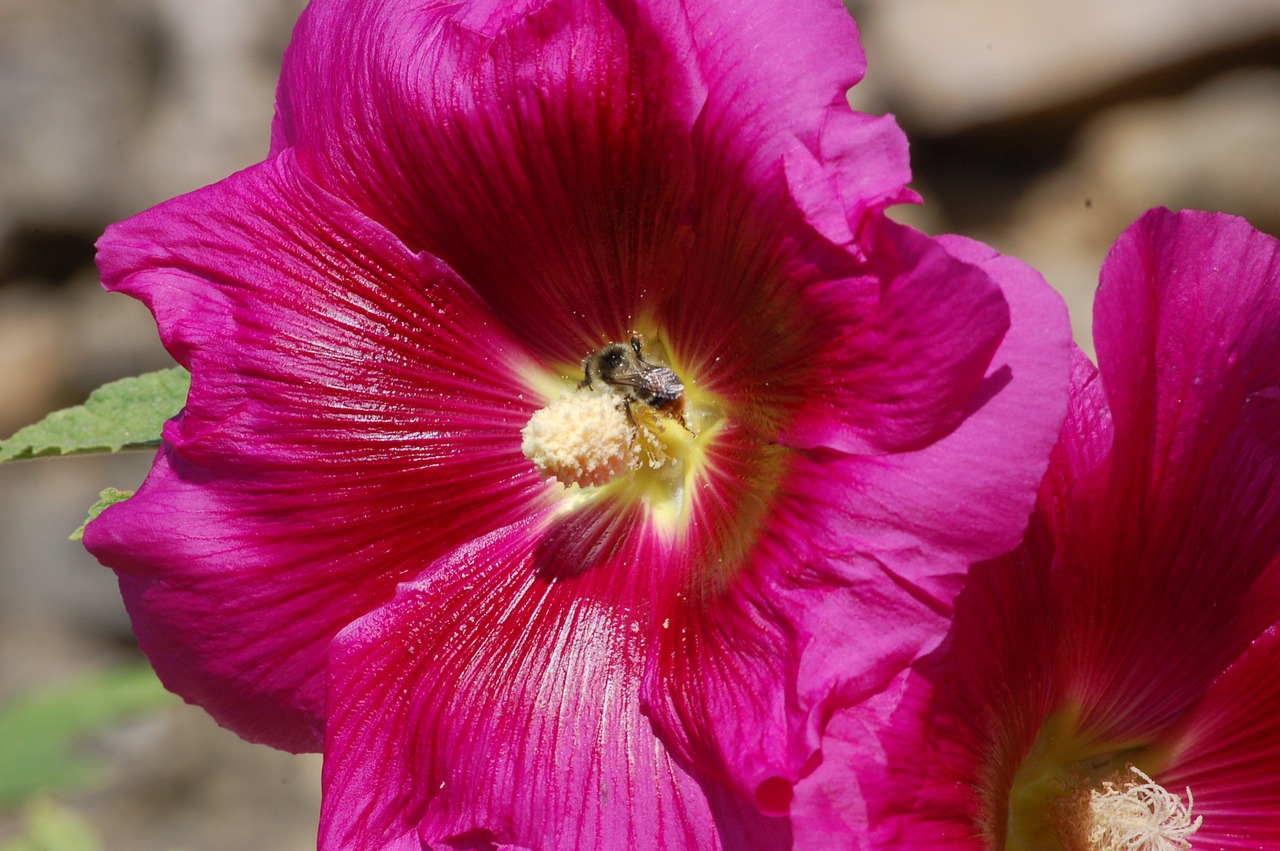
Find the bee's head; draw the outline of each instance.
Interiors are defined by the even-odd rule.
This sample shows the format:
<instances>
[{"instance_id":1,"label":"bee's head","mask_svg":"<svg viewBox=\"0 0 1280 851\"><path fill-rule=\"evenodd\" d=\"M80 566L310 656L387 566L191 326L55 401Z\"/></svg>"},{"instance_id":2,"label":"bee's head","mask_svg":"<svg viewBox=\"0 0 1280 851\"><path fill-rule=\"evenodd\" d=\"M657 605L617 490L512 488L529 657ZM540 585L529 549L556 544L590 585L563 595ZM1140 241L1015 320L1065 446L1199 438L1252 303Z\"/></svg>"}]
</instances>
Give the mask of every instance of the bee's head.
<instances>
[{"instance_id":1,"label":"bee's head","mask_svg":"<svg viewBox=\"0 0 1280 851\"><path fill-rule=\"evenodd\" d=\"M613 343L600 350L597 357L597 362L600 373L604 379L609 380L628 362L630 353L626 345L618 343Z\"/></svg>"}]
</instances>

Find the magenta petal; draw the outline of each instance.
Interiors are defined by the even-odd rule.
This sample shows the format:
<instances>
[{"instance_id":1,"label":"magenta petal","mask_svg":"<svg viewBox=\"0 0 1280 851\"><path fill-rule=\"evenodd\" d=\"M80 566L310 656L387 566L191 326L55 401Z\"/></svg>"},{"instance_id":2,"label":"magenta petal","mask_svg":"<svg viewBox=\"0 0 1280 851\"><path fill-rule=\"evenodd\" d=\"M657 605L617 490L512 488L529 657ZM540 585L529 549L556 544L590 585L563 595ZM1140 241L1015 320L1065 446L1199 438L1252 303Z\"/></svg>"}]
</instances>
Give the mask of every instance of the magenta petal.
<instances>
[{"instance_id":1,"label":"magenta petal","mask_svg":"<svg viewBox=\"0 0 1280 851\"><path fill-rule=\"evenodd\" d=\"M888 726L879 731L886 751L884 780L867 786L868 808L883 848L910 840L906 847L978 851L988 846L978 838L1000 836L1008 819L1008 794L1017 771L1059 696L1052 653L1056 613L1050 582L1051 543L1039 516L1035 517L1023 545L1011 554L975 567L958 602L953 631L945 648L922 662L908 682L906 698Z\"/></svg>"},{"instance_id":2,"label":"magenta petal","mask_svg":"<svg viewBox=\"0 0 1280 851\"><path fill-rule=\"evenodd\" d=\"M1280 676L1280 623L1267 630L1213 682L1202 701L1188 714L1187 719L1157 743L1156 748L1173 750L1170 767L1158 777L1163 786L1181 795L1188 786L1194 797L1193 814L1204 817L1202 828L1194 838L1196 847L1244 850L1280 848L1280 715Z\"/></svg>"},{"instance_id":3,"label":"magenta petal","mask_svg":"<svg viewBox=\"0 0 1280 851\"><path fill-rule=\"evenodd\" d=\"M847 221L857 224L867 211L895 204L920 202L915 191L904 188L911 178L907 139L891 115L871 116L838 108L828 112L820 143L822 160L835 176L835 185L841 196Z\"/></svg>"},{"instance_id":4,"label":"magenta petal","mask_svg":"<svg viewBox=\"0 0 1280 851\"><path fill-rule=\"evenodd\" d=\"M836 712L827 724L822 740L822 760L816 769L795 787L795 797L791 810L795 851L858 851L873 847L867 800L884 793L883 767L885 756L880 736L889 725L903 700L903 695L910 673L904 670L886 689L855 706ZM914 846L890 845L906 851Z\"/></svg>"},{"instance_id":5,"label":"magenta petal","mask_svg":"<svg viewBox=\"0 0 1280 851\"><path fill-rule=\"evenodd\" d=\"M320 848L447 847L463 838L538 848L770 849L787 847L785 824L761 816L726 790L677 762L655 735L640 708L639 685L653 627L645 613L616 606L613 571L558 578L540 573L537 552L545 540L541 520L502 530L446 559L428 579L404 585L395 599L339 636L332 659L330 723L327 743Z\"/></svg>"},{"instance_id":6,"label":"magenta petal","mask_svg":"<svg viewBox=\"0 0 1280 851\"><path fill-rule=\"evenodd\" d=\"M1132 544L1150 548L1143 564L1159 573L1141 578L1165 584L1176 578L1191 596L1236 597L1280 547L1280 452L1276 452L1275 416L1280 400L1280 242L1232 216L1185 211L1177 214L1159 208L1146 214L1118 239L1104 265L1097 299L1095 328L1100 364L1115 422L1116 442L1107 501L1131 506L1121 520L1146 532ZM1196 541L1210 541L1215 560L1237 565L1231 576L1170 558L1174 552L1197 550ZM1229 535L1228 525L1247 515L1258 530L1251 536Z\"/></svg>"},{"instance_id":7,"label":"magenta petal","mask_svg":"<svg viewBox=\"0 0 1280 851\"><path fill-rule=\"evenodd\" d=\"M1156 728L1187 709L1214 676L1272 621L1280 604L1280 430L1280 243L1235 217L1153 209L1121 236L1107 258L1095 307L1095 329L1101 373L1114 418L1115 443L1110 464L1082 487L1074 510L1077 528L1065 553L1077 568L1063 575L1058 592L1078 603L1063 615L1068 643L1076 648L1075 672L1089 712L1085 723L1105 723L1117 739Z\"/></svg>"},{"instance_id":8,"label":"magenta petal","mask_svg":"<svg viewBox=\"0 0 1280 851\"><path fill-rule=\"evenodd\" d=\"M1104 263L1095 308L1095 334L1099 360L1117 429L1116 463L1129 465L1134 487L1151 488L1151 495L1175 508L1206 471L1212 451L1227 437L1236 417L1256 398L1273 398L1280 385L1280 241L1256 230L1242 219L1219 214L1154 209L1142 217L1119 238Z\"/></svg>"},{"instance_id":9,"label":"magenta petal","mask_svg":"<svg viewBox=\"0 0 1280 851\"><path fill-rule=\"evenodd\" d=\"M1078 347L1073 346L1072 359L1071 387L1067 413L1059 439L1051 452L1049 466L1040 488L1037 511L1044 521L1055 548L1062 546L1066 536L1067 517L1072 492L1087 477L1107 461L1114 437L1112 420L1100 374L1095 366Z\"/></svg>"},{"instance_id":10,"label":"magenta petal","mask_svg":"<svg viewBox=\"0 0 1280 851\"><path fill-rule=\"evenodd\" d=\"M515 376L525 359L517 344L491 321L475 295L436 261L409 253L383 229L326 195L301 176L288 153L111 228L101 241L99 259L107 287L137 296L153 310L168 350L194 373L187 408L165 428L165 446L149 479L135 497L105 512L85 533L86 547L119 574L139 639L166 684L245 737L290 749L318 748L323 708L323 666L328 641L346 624L389 597L400 578L416 574L439 555L527 510L543 487L519 451L519 431L536 402Z\"/></svg>"},{"instance_id":11,"label":"magenta petal","mask_svg":"<svg viewBox=\"0 0 1280 851\"><path fill-rule=\"evenodd\" d=\"M318 179L396 232L412 247L436 253L477 289L513 327L532 327L529 345L547 360L578 361L608 334L622 335L677 289L692 234L692 127L704 95L689 58L688 25L678 4L607 4L602 2L433 5L333 1L312 3L296 30L280 84L280 138L299 148L301 159Z\"/></svg>"},{"instance_id":12,"label":"magenta petal","mask_svg":"<svg viewBox=\"0 0 1280 851\"><path fill-rule=\"evenodd\" d=\"M904 188L910 177L906 138L891 116L870 116L846 110L834 110L828 113L817 153L798 139L786 150L783 159L790 195L811 225L836 245L852 245L855 232L867 211L896 203L915 201L917 196Z\"/></svg>"},{"instance_id":13,"label":"magenta petal","mask_svg":"<svg viewBox=\"0 0 1280 851\"><path fill-rule=\"evenodd\" d=\"M707 606L692 606L671 619L671 628L661 632L644 686L645 708L664 738L686 759L707 769L767 813L790 813L794 788L829 756L823 751L823 731L834 705L870 698L945 632L948 619L877 573L852 583L811 566L802 571L788 570L789 560L780 553L757 557L749 575L740 577L726 596Z\"/></svg>"},{"instance_id":14,"label":"magenta petal","mask_svg":"<svg viewBox=\"0 0 1280 851\"><path fill-rule=\"evenodd\" d=\"M837 0L819 0L799 6L743 0L694 0L686 3L698 63L710 95L698 121L699 148L735 171L771 175L796 137L812 151L820 151L825 113L848 112L846 91L861 79L866 66L855 22Z\"/></svg>"},{"instance_id":15,"label":"magenta petal","mask_svg":"<svg viewBox=\"0 0 1280 851\"><path fill-rule=\"evenodd\" d=\"M724 595L713 600L683 598L658 636L644 684L644 710L674 750L686 760L705 769L766 812L782 815L788 811L791 787L818 748L818 721L813 708L796 699L795 682L800 647L807 636L797 636L789 608L795 602L778 599L778 577L754 569L737 577ZM820 595L809 593L805 602L811 602Z\"/></svg>"},{"instance_id":16,"label":"magenta petal","mask_svg":"<svg viewBox=\"0 0 1280 851\"><path fill-rule=\"evenodd\" d=\"M830 344L811 358L809 382L815 388L782 437L786 445L798 448L824 447L844 452L871 454L922 448L952 431L984 399L974 399L1009 325L1009 310L999 286L985 270L956 258L938 242L881 217L868 222L861 249L871 258L866 281L835 280L813 285L803 294L804 307L837 331ZM995 392L1008 375L991 377L986 394ZM1021 285L1042 290L1046 307L1052 297L1043 283ZM1036 381L1029 367L1019 380ZM1022 320L1041 324L1041 315Z\"/></svg>"},{"instance_id":17,"label":"magenta petal","mask_svg":"<svg viewBox=\"0 0 1280 851\"><path fill-rule=\"evenodd\" d=\"M1010 326L993 358L964 418L953 431L917 451L844 459L814 458L797 482L809 477L827 503L839 506L829 526L828 551L850 553L855 563L879 564L918 594L947 608L969 563L1007 551L1019 542L1064 413L1071 354L1065 306L1033 269L973 242L949 237L942 242L958 259L986 270L1001 286L1011 314Z\"/></svg>"},{"instance_id":18,"label":"magenta petal","mask_svg":"<svg viewBox=\"0 0 1280 851\"><path fill-rule=\"evenodd\" d=\"M979 851L987 847L987 835L1007 819L1005 796L1016 771L1056 697L1052 645L1058 611L1051 589L1051 567L1055 543L1061 539L1061 507L1051 502L1098 462L1092 451L1104 452L1109 445L1107 411L1095 368L1075 348L1070 405L1041 492L1041 500L1018 549L971 568L956 604L948 638L938 650L915 664L907 677L866 703L839 712L845 718L823 750L845 770L862 777L857 807L865 813L876 841L866 847ZM847 784L833 768L805 796L853 795ZM850 742L841 729L865 730L865 736Z\"/></svg>"},{"instance_id":19,"label":"magenta petal","mask_svg":"<svg viewBox=\"0 0 1280 851\"><path fill-rule=\"evenodd\" d=\"M809 223L822 231L824 219L856 223L866 212L909 197L905 139L890 119L857 115L849 110L844 94L863 69L856 28L838 2L783 8L742 3L472 3L404 9L391 2L355 3L313 2L295 34L282 77L276 145L294 145L313 176L403 237L408 245L441 256L514 327L532 327L530 346L542 359L574 363L599 343L646 324L676 343L682 364L730 361L722 338L763 328L786 335L770 312L795 303L784 282L814 262ZM817 167L789 192L786 173L788 157ZM722 335L705 334L707 315L723 323ZM354 46L365 63L353 73L347 63Z\"/></svg>"}]
</instances>

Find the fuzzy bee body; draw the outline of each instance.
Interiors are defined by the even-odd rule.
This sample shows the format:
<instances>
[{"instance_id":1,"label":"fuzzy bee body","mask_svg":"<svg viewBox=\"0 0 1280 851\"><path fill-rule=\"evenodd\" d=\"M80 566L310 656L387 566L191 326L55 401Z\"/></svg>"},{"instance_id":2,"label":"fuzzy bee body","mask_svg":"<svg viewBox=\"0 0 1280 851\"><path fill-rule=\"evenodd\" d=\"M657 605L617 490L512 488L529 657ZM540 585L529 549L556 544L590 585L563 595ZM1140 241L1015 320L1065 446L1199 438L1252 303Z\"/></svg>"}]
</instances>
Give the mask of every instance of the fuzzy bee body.
<instances>
[{"instance_id":1,"label":"fuzzy bee body","mask_svg":"<svg viewBox=\"0 0 1280 851\"><path fill-rule=\"evenodd\" d=\"M631 408L632 403L641 403L658 412L677 419L687 428L684 418L684 385L673 370L647 361L642 355L642 342L638 336L632 336L628 344L610 343L587 356L583 362L584 377L578 387L593 387L597 381L612 389L621 396L629 417L635 423Z\"/></svg>"}]
</instances>

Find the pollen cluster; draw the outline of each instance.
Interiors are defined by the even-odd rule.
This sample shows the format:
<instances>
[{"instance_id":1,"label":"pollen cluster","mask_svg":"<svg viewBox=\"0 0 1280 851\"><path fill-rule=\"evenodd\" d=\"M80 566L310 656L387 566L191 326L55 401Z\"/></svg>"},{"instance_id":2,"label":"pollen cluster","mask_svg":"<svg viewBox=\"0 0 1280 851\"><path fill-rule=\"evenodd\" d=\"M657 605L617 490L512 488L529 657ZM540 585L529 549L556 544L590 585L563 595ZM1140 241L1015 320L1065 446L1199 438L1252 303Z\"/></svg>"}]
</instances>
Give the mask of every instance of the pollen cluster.
<instances>
[{"instance_id":1,"label":"pollen cluster","mask_svg":"<svg viewBox=\"0 0 1280 851\"><path fill-rule=\"evenodd\" d=\"M1127 851L1134 849L1157 851L1176 851L1193 847L1188 838L1198 830L1203 817L1192 818L1193 799L1188 788L1186 804L1175 794L1165 789L1137 768L1131 766L1129 771L1141 780L1128 779L1120 782L1104 781L1101 789L1092 791L1088 808L1090 824L1089 848L1104 851Z\"/></svg>"},{"instance_id":2,"label":"pollen cluster","mask_svg":"<svg viewBox=\"0 0 1280 851\"><path fill-rule=\"evenodd\" d=\"M535 413L522 431L522 451L544 478L553 478L565 485L600 486L633 467L636 461L632 446L634 429L616 395L607 393L569 391L563 394Z\"/></svg>"}]
</instances>

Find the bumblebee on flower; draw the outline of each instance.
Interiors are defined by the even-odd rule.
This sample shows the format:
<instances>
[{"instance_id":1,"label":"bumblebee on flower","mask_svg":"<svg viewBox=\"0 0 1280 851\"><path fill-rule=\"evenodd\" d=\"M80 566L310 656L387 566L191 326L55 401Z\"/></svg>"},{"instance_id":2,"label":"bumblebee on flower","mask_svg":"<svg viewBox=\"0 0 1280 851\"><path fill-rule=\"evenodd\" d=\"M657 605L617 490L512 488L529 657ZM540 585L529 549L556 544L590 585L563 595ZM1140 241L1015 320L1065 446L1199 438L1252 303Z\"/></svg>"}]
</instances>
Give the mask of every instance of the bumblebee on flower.
<instances>
[{"instance_id":1,"label":"bumblebee on flower","mask_svg":"<svg viewBox=\"0 0 1280 851\"><path fill-rule=\"evenodd\" d=\"M684 416L686 401L684 385L674 371L669 368L656 365L645 359L641 339L638 335L631 335L629 344L611 343L587 356L583 362L584 377L577 388L591 388L599 383L619 392L630 420L635 424L635 415L631 407L633 402L642 404L662 415L675 418L688 430Z\"/></svg>"},{"instance_id":2,"label":"bumblebee on flower","mask_svg":"<svg viewBox=\"0 0 1280 851\"><path fill-rule=\"evenodd\" d=\"M564 392L535 413L522 431L522 451L542 475L569 486L601 487L626 473L645 468L665 471L660 480L679 489L687 488L685 460L694 452L693 433L686 420L686 388L672 369L646 361L640 335L631 335L629 344L611 343L585 357L582 366L584 376L574 392ZM666 435L666 422L677 422L691 437ZM715 419L713 405L699 405L699 419ZM655 488L663 487L655 482L649 483Z\"/></svg>"}]
</instances>

